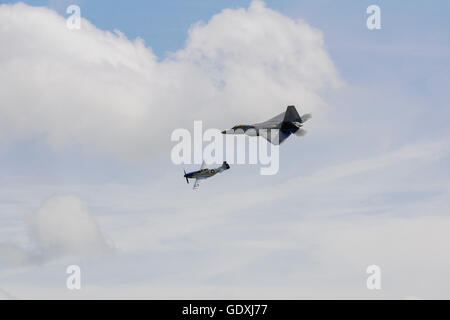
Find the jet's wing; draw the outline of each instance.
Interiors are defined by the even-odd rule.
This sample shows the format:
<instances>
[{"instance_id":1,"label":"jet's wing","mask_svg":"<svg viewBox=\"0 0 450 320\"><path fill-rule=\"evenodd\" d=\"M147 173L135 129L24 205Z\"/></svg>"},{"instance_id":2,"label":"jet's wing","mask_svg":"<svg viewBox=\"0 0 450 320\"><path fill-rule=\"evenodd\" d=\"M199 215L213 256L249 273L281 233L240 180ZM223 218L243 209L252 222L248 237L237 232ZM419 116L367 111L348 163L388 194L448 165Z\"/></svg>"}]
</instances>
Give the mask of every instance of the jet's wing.
<instances>
[{"instance_id":1,"label":"jet's wing","mask_svg":"<svg viewBox=\"0 0 450 320\"><path fill-rule=\"evenodd\" d=\"M275 145L278 145L285 141L290 135L291 133L286 131L275 129L271 130L260 130L260 136L264 137L266 140Z\"/></svg>"},{"instance_id":2,"label":"jet's wing","mask_svg":"<svg viewBox=\"0 0 450 320\"><path fill-rule=\"evenodd\" d=\"M198 189L200 180L197 178L195 181L193 188L193 190L194 190Z\"/></svg>"},{"instance_id":3,"label":"jet's wing","mask_svg":"<svg viewBox=\"0 0 450 320\"><path fill-rule=\"evenodd\" d=\"M285 116L285 112L282 112L276 116L264 122L255 124L253 125L257 128L274 128L279 125L280 122L282 122Z\"/></svg>"}]
</instances>

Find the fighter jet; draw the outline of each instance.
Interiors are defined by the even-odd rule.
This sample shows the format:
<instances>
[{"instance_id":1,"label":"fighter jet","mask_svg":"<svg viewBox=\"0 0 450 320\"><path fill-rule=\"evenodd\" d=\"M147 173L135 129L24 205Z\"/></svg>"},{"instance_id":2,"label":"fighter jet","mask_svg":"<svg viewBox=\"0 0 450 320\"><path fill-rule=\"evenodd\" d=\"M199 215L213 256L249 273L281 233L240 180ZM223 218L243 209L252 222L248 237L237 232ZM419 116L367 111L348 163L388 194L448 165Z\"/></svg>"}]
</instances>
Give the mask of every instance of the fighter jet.
<instances>
[{"instance_id":1,"label":"fighter jet","mask_svg":"<svg viewBox=\"0 0 450 320\"><path fill-rule=\"evenodd\" d=\"M311 114L305 114L300 117L295 107L296 106L288 106L285 112L283 112L276 116L264 122L251 125L237 125L230 129L222 131L222 134L246 134L250 136L262 136L267 140L273 144L278 145L285 141L292 133L298 136L303 136L307 132L302 127L304 122L311 118Z\"/></svg>"},{"instance_id":2,"label":"fighter jet","mask_svg":"<svg viewBox=\"0 0 450 320\"><path fill-rule=\"evenodd\" d=\"M210 169L206 168L206 164L203 160L200 170L187 173L184 170L184 177L185 177L188 184L189 184L189 179L195 179L195 182L193 188L194 190L198 188L199 187L199 183L201 180L209 178L213 176L218 173L222 172L229 169L230 167L225 160L221 166L215 169Z\"/></svg>"}]
</instances>

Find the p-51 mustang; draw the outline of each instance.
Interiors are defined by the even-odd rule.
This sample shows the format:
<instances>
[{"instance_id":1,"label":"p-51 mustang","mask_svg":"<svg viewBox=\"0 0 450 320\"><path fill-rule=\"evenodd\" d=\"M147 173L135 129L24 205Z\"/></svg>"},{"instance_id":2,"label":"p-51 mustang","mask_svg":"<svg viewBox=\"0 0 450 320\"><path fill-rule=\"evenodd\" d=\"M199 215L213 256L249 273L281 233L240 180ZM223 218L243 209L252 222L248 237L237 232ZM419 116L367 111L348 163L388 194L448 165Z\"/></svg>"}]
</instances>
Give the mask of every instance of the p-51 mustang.
<instances>
[{"instance_id":1,"label":"p-51 mustang","mask_svg":"<svg viewBox=\"0 0 450 320\"><path fill-rule=\"evenodd\" d=\"M187 173L184 170L184 177L185 177L188 184L189 184L189 179L195 179L195 182L193 188L194 190L198 188L199 187L199 183L201 180L209 178L213 176L218 173L222 172L229 169L230 167L225 160L221 166L215 169L210 169L206 168L206 164L203 160L200 170Z\"/></svg>"}]
</instances>

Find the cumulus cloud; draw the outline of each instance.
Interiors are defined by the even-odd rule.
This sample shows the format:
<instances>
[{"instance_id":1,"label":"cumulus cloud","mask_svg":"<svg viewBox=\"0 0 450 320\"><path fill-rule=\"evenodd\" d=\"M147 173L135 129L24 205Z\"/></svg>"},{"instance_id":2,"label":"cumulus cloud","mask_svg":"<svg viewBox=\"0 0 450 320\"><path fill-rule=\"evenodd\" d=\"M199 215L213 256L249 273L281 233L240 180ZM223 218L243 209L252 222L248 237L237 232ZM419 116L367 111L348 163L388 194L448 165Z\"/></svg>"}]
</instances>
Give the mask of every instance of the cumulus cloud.
<instances>
[{"instance_id":1,"label":"cumulus cloud","mask_svg":"<svg viewBox=\"0 0 450 320\"><path fill-rule=\"evenodd\" d=\"M32 235L39 244L41 250L48 254L95 254L105 252L109 247L96 222L90 213L86 205L76 196L69 195L67 196L56 196L49 199L42 206L29 220L29 224Z\"/></svg>"},{"instance_id":2,"label":"cumulus cloud","mask_svg":"<svg viewBox=\"0 0 450 320\"><path fill-rule=\"evenodd\" d=\"M119 31L113 33L99 29L83 18L81 30L68 30L65 18L50 9L19 4L0 6L0 42L2 46L0 53L0 100L0 137L12 139L39 135L54 147L78 143L89 148L111 152L135 159L146 159L158 151L167 147L172 129L180 127L190 127L195 119L206 120L207 126L228 127L236 121L258 121L277 113L287 104L296 104L306 111L318 114L326 106L319 94L325 90L339 86L341 81L329 56L324 48L322 33L301 20L294 20L266 7L262 1L253 1L248 9L226 9L212 17L208 23L196 23L190 28L185 48L171 54L160 61L141 39L131 41Z\"/></svg>"},{"instance_id":3,"label":"cumulus cloud","mask_svg":"<svg viewBox=\"0 0 450 320\"><path fill-rule=\"evenodd\" d=\"M64 196L54 196L45 201L39 210L27 219L27 223L33 244L32 249L25 249L13 244L0 244L0 252L3 259L7 259L9 263L22 264L39 263L53 258L67 255L78 256L93 256L109 252L112 248L111 244L106 240L92 215L90 213L85 203L81 201L78 197L71 195Z\"/></svg>"}]
</instances>

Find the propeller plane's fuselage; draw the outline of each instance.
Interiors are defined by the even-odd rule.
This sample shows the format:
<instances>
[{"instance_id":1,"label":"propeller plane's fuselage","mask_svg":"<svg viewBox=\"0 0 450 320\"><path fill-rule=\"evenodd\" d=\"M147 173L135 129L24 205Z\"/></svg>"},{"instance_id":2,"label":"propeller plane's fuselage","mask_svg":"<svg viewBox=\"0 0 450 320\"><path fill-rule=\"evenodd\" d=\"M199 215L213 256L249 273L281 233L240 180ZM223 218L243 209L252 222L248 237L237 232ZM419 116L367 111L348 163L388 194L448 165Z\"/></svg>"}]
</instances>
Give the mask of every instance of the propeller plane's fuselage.
<instances>
[{"instance_id":1,"label":"propeller plane's fuselage","mask_svg":"<svg viewBox=\"0 0 450 320\"><path fill-rule=\"evenodd\" d=\"M187 173L185 172L184 176L186 180L187 183L189 183L189 179L195 179L194 190L198 187L199 180L201 180L209 178L219 173L229 169L230 167L226 161L224 161L222 165L222 166L219 167L214 169L204 168L204 164L203 162L202 167L200 170L194 171Z\"/></svg>"},{"instance_id":2,"label":"propeller plane's fuselage","mask_svg":"<svg viewBox=\"0 0 450 320\"><path fill-rule=\"evenodd\" d=\"M216 169L204 169L190 172L185 174L185 178L192 179L205 179L213 176L222 171L218 168Z\"/></svg>"}]
</instances>

